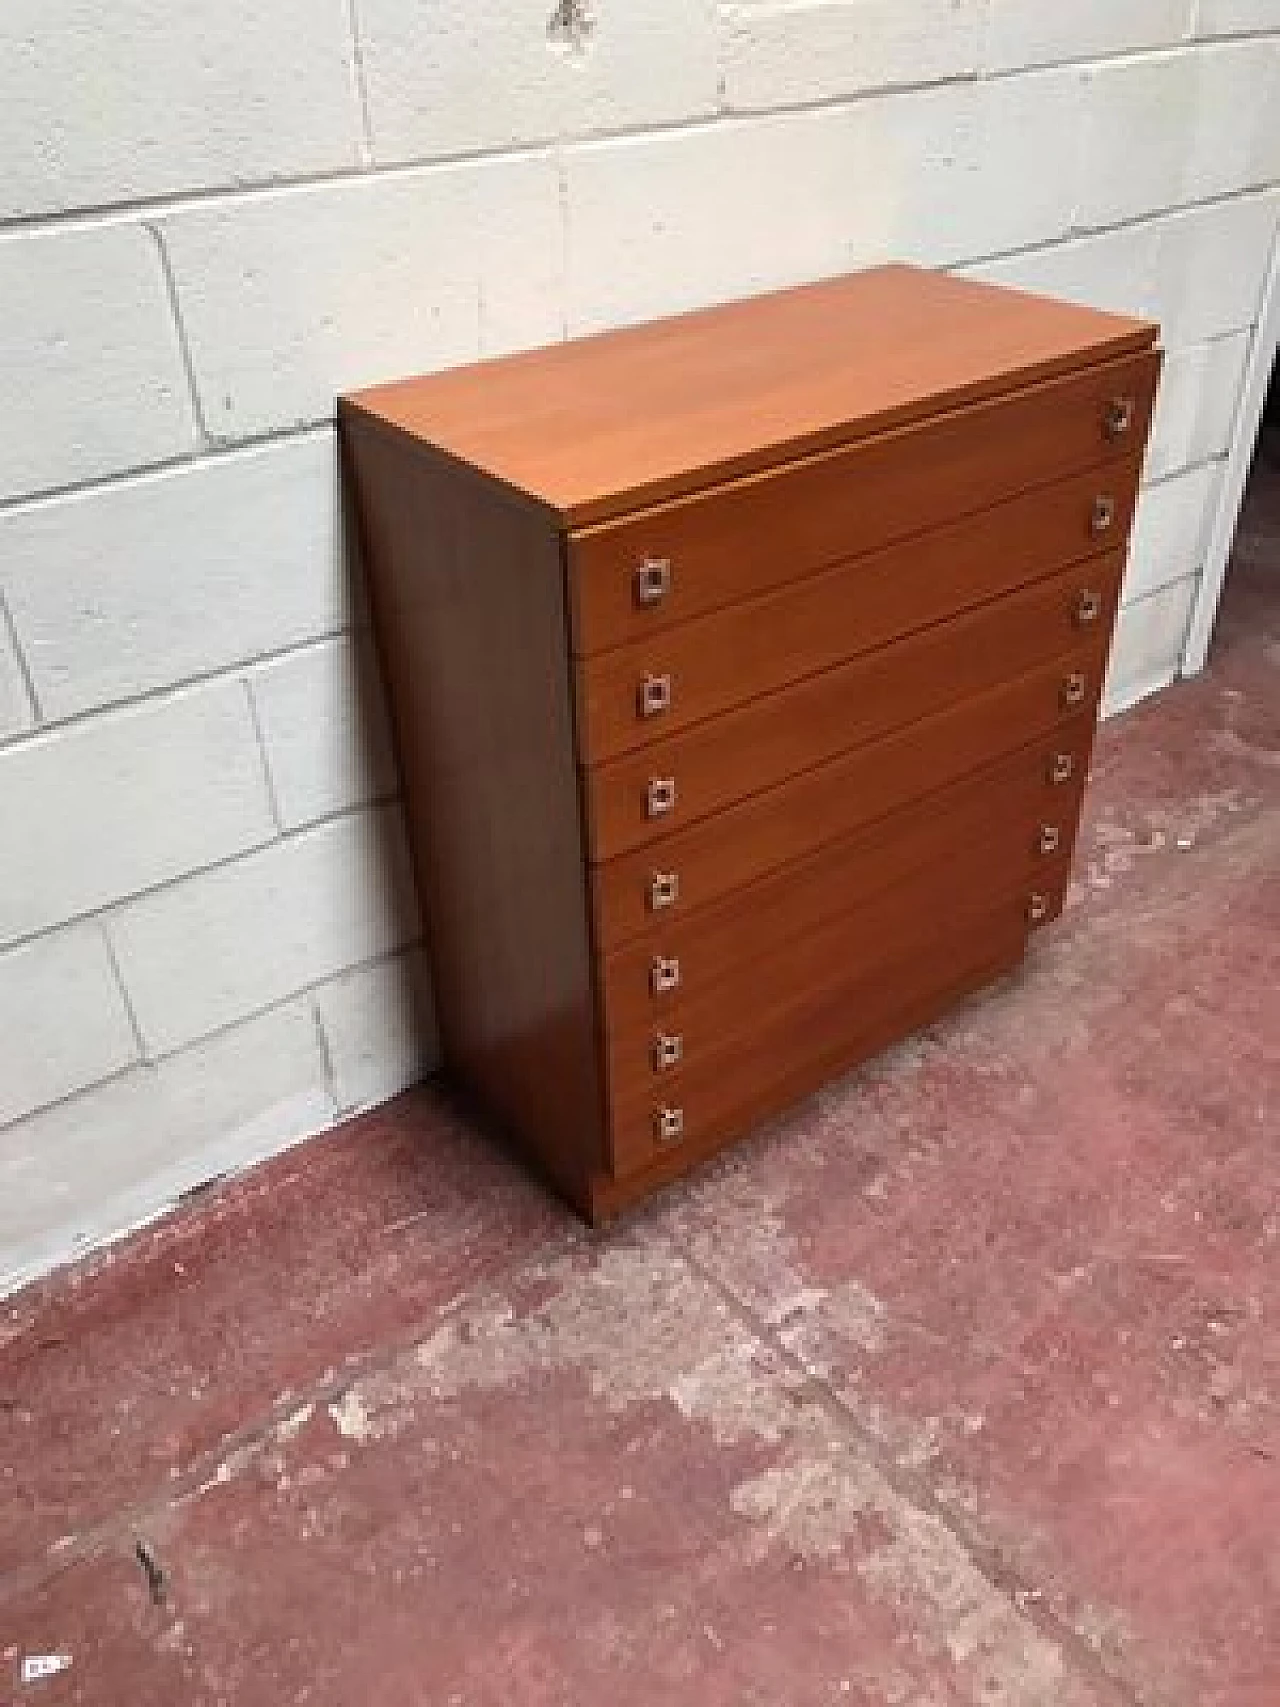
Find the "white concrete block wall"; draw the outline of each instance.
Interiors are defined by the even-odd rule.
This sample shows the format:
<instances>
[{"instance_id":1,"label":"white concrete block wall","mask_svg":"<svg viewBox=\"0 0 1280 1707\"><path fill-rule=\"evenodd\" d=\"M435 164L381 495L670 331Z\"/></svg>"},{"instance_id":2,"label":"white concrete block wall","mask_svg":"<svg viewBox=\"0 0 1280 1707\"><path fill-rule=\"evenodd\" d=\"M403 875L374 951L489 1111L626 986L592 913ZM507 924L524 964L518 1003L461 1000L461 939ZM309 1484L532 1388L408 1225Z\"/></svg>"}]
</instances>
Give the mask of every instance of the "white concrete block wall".
<instances>
[{"instance_id":1,"label":"white concrete block wall","mask_svg":"<svg viewBox=\"0 0 1280 1707\"><path fill-rule=\"evenodd\" d=\"M1169 359L1107 699L1115 709L1177 675L1280 209L1280 0L664 0L450 6L442 0L126 0L105 12L83 0L9 0L0 34L0 643L0 1287L161 1208L175 1193L391 1093L434 1060L430 991L406 869L390 741L345 541L331 419L337 390L901 256L1160 318Z\"/></svg>"}]
</instances>

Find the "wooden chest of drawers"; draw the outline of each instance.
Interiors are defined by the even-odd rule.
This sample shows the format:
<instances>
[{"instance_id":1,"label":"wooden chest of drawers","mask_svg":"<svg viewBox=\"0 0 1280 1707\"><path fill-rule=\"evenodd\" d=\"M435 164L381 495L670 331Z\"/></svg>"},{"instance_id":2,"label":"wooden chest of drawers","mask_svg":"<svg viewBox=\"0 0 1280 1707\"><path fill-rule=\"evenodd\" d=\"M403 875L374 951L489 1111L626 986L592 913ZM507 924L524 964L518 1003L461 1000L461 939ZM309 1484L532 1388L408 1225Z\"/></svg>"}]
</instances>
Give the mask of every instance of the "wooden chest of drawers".
<instances>
[{"instance_id":1,"label":"wooden chest of drawers","mask_svg":"<svg viewBox=\"0 0 1280 1707\"><path fill-rule=\"evenodd\" d=\"M1061 908L1160 363L1155 327L905 267L885 269L344 398L339 415L394 718L447 1067L585 1215L602 1219L1018 963L1030 933Z\"/></svg>"}]
</instances>

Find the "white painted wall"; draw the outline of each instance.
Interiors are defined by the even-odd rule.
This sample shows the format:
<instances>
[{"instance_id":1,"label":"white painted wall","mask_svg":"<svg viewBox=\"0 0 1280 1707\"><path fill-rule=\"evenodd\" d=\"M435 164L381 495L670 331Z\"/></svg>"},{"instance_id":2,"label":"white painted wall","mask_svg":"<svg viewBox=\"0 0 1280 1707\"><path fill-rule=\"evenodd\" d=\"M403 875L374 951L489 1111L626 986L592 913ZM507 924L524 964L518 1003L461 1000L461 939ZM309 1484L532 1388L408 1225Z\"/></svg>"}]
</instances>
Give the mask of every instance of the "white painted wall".
<instances>
[{"instance_id":1,"label":"white painted wall","mask_svg":"<svg viewBox=\"0 0 1280 1707\"><path fill-rule=\"evenodd\" d=\"M397 1090L431 1061L430 1022L415 1026L409 990L422 979L392 769L344 558L330 415L337 390L900 256L1159 317L1170 356L1109 695L1120 706L1176 675L1276 229L1280 150L1280 0L594 0L580 40L547 33L552 0L160 0L8 0L0 10L0 1011L0 1288L154 1211L179 1191Z\"/></svg>"}]
</instances>

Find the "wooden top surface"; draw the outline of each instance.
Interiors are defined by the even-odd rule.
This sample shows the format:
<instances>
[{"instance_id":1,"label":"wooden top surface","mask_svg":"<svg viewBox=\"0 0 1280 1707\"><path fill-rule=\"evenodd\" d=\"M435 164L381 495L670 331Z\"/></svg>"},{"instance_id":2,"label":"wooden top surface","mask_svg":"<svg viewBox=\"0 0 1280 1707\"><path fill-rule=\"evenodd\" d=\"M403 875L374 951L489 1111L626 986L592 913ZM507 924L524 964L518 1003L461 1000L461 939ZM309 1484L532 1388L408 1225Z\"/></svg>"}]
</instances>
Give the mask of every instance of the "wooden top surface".
<instances>
[{"instance_id":1,"label":"wooden top surface","mask_svg":"<svg viewBox=\"0 0 1280 1707\"><path fill-rule=\"evenodd\" d=\"M1004 288L895 265L368 390L343 400L343 407L427 442L536 500L570 526L586 525L811 451L860 438L959 404L1148 347L1158 335L1156 326Z\"/></svg>"}]
</instances>

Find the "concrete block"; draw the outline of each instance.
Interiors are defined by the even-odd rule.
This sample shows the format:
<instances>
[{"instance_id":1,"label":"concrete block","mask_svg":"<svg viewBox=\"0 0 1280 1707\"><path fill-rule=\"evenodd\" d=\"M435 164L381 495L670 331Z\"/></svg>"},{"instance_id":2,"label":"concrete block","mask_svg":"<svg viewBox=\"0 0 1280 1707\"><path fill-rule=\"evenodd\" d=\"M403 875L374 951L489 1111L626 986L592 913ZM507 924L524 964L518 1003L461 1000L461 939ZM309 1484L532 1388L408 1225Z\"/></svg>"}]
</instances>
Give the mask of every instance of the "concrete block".
<instances>
[{"instance_id":1,"label":"concrete block","mask_svg":"<svg viewBox=\"0 0 1280 1707\"><path fill-rule=\"evenodd\" d=\"M1246 328L1255 321L1276 225L1277 197L1269 192L1193 208L1112 231L1057 243L1022 254L962 268L973 276L1044 292L1086 305L1148 317L1160 323L1163 342L1172 348L1208 341Z\"/></svg>"},{"instance_id":2,"label":"concrete block","mask_svg":"<svg viewBox=\"0 0 1280 1707\"><path fill-rule=\"evenodd\" d=\"M85 923L0 954L0 1127L123 1069L138 1058L136 1043L100 928Z\"/></svg>"},{"instance_id":3,"label":"concrete block","mask_svg":"<svg viewBox=\"0 0 1280 1707\"><path fill-rule=\"evenodd\" d=\"M1225 455L1230 445L1250 344L1250 333L1243 332L1166 355L1146 463L1146 478L1155 481L1180 470Z\"/></svg>"},{"instance_id":4,"label":"concrete block","mask_svg":"<svg viewBox=\"0 0 1280 1707\"><path fill-rule=\"evenodd\" d=\"M0 753L0 945L265 842L275 833L258 745L243 684L223 681L28 738Z\"/></svg>"},{"instance_id":5,"label":"concrete block","mask_svg":"<svg viewBox=\"0 0 1280 1707\"><path fill-rule=\"evenodd\" d=\"M1121 610L1113 643L1103 703L1103 716L1118 714L1170 684L1177 678L1200 577L1191 575L1159 590Z\"/></svg>"},{"instance_id":6,"label":"concrete block","mask_svg":"<svg viewBox=\"0 0 1280 1707\"><path fill-rule=\"evenodd\" d=\"M713 113L719 104L714 0L647 0L644 5L610 4L591 7L589 29L569 35L549 25L553 5L513 6L506 0L474 0L464 8L422 4L422 0L359 0L359 21L375 158L379 163L436 158L689 119Z\"/></svg>"},{"instance_id":7,"label":"concrete block","mask_svg":"<svg viewBox=\"0 0 1280 1707\"><path fill-rule=\"evenodd\" d=\"M1202 37L1215 37L1266 31L1280 30L1280 0L1199 0L1196 18L1196 33Z\"/></svg>"},{"instance_id":8,"label":"concrete block","mask_svg":"<svg viewBox=\"0 0 1280 1707\"><path fill-rule=\"evenodd\" d=\"M34 236L22 232L0 237L0 374L4 374L6 406L0 414L0 499L13 498L160 461L194 449L198 435L158 250L150 234L140 227L120 225Z\"/></svg>"},{"instance_id":9,"label":"concrete block","mask_svg":"<svg viewBox=\"0 0 1280 1707\"><path fill-rule=\"evenodd\" d=\"M964 266L959 270L971 276L1042 293L1121 314L1150 315L1155 303L1154 274L1158 229L1154 222L1092 236L1059 242L1024 253Z\"/></svg>"},{"instance_id":10,"label":"concrete block","mask_svg":"<svg viewBox=\"0 0 1280 1707\"><path fill-rule=\"evenodd\" d=\"M1140 497L1123 592L1123 603L1133 603L1169 584L1198 573L1203 566L1209 529L1220 491L1223 467L1219 461L1186 471L1144 489Z\"/></svg>"},{"instance_id":11,"label":"concrete block","mask_svg":"<svg viewBox=\"0 0 1280 1707\"><path fill-rule=\"evenodd\" d=\"M1280 196L1270 191L1189 210L1155 224L1157 244L1154 260L1153 315L1160 321L1165 342L1171 347L1205 341L1251 326L1256 322L1280 212Z\"/></svg>"},{"instance_id":12,"label":"concrete block","mask_svg":"<svg viewBox=\"0 0 1280 1707\"><path fill-rule=\"evenodd\" d=\"M96 0L8 0L0 12L0 216L29 215L136 200L180 190L228 185L356 165L361 137L359 109L352 82L350 32L342 0L275 0L267 7L250 0L115 0L108 25Z\"/></svg>"},{"instance_id":13,"label":"concrete block","mask_svg":"<svg viewBox=\"0 0 1280 1707\"><path fill-rule=\"evenodd\" d=\"M350 968L388 954L418 937L418 920L399 810L386 808L335 820L281 841L249 857L142 897L110 915L105 923L147 1048L166 1053Z\"/></svg>"},{"instance_id":14,"label":"concrete block","mask_svg":"<svg viewBox=\"0 0 1280 1707\"><path fill-rule=\"evenodd\" d=\"M334 443L329 435L267 446L0 513L0 591L7 600L46 718L66 717L335 633L350 619L353 601L344 550Z\"/></svg>"},{"instance_id":15,"label":"concrete block","mask_svg":"<svg viewBox=\"0 0 1280 1707\"><path fill-rule=\"evenodd\" d=\"M0 744L30 730L34 725L34 711L24 677L11 641L3 610L0 610Z\"/></svg>"},{"instance_id":16,"label":"concrete block","mask_svg":"<svg viewBox=\"0 0 1280 1707\"><path fill-rule=\"evenodd\" d=\"M333 1106L325 1088L322 1057L311 1003L281 1008L154 1066L142 1066L0 1132L0 1295L35 1274L158 1214L187 1190L261 1159L332 1123Z\"/></svg>"},{"instance_id":17,"label":"concrete block","mask_svg":"<svg viewBox=\"0 0 1280 1707\"><path fill-rule=\"evenodd\" d=\"M191 208L166 219L165 228L207 422L215 436L230 438L329 419L340 391L550 340L560 336L562 253L559 177L554 159L541 156L471 163L296 190L270 197Z\"/></svg>"},{"instance_id":18,"label":"concrete block","mask_svg":"<svg viewBox=\"0 0 1280 1707\"><path fill-rule=\"evenodd\" d=\"M273 661L252 672L248 678L280 820L286 830L392 795L397 781L383 687L374 651L367 637L345 636Z\"/></svg>"},{"instance_id":19,"label":"concrete block","mask_svg":"<svg viewBox=\"0 0 1280 1707\"><path fill-rule=\"evenodd\" d=\"M387 1099L435 1070L439 1057L429 977L422 951L413 951L346 974L318 988L315 998L329 1053L334 1093L340 1111L345 1114Z\"/></svg>"},{"instance_id":20,"label":"concrete block","mask_svg":"<svg viewBox=\"0 0 1280 1707\"><path fill-rule=\"evenodd\" d=\"M1280 126L1274 119L1280 95L1280 42L1253 41L1202 47L1098 66L1089 76L1077 221L1083 227L1112 225L1156 211L1264 185L1280 177Z\"/></svg>"},{"instance_id":21,"label":"concrete block","mask_svg":"<svg viewBox=\"0 0 1280 1707\"><path fill-rule=\"evenodd\" d=\"M989 29L983 59L984 69L1009 71L1031 66L1094 58L1175 44L1189 33L1190 0L1073 0L1067 5L1046 5L1044 0L991 0Z\"/></svg>"},{"instance_id":22,"label":"concrete block","mask_svg":"<svg viewBox=\"0 0 1280 1707\"><path fill-rule=\"evenodd\" d=\"M1053 72L984 87L964 83L853 104L743 120L678 135L636 137L566 150L570 330L583 331L748 294L896 257L939 263L1031 243L1066 231L1071 217L1074 140L1081 86L1078 74ZM1021 163L1031 154L1039 164L1029 175Z\"/></svg>"},{"instance_id":23,"label":"concrete block","mask_svg":"<svg viewBox=\"0 0 1280 1707\"><path fill-rule=\"evenodd\" d=\"M731 0L720 7L725 101L730 110L757 110L871 92L895 86L915 86L976 73L980 63L986 11L982 0L923 0L906 7L898 0Z\"/></svg>"}]
</instances>

